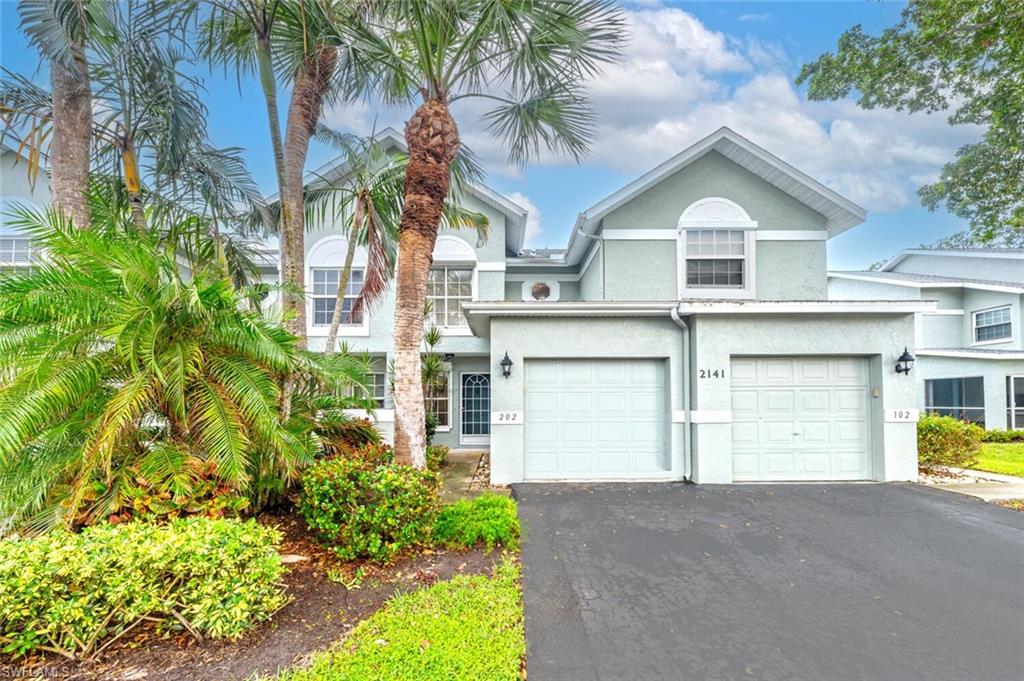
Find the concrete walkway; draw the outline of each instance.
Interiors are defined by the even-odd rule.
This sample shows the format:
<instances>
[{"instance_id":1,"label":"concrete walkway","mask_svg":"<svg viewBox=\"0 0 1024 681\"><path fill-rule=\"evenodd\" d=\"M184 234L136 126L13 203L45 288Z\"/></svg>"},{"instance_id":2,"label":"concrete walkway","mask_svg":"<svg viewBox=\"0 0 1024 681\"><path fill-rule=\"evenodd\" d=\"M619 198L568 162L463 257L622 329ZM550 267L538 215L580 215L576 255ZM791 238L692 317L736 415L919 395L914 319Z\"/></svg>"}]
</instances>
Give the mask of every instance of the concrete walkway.
<instances>
[{"instance_id":1,"label":"concrete walkway","mask_svg":"<svg viewBox=\"0 0 1024 681\"><path fill-rule=\"evenodd\" d=\"M540 485L514 485L523 527L522 557L529 681L759 680L898 681L1006 681L1024 678L1024 513L955 494L912 484L698 486L671 484Z\"/></svg>"},{"instance_id":2,"label":"concrete walkway","mask_svg":"<svg viewBox=\"0 0 1024 681\"><path fill-rule=\"evenodd\" d=\"M1024 499L1024 478L1008 475L975 470L971 469L949 468L950 473L960 477L944 482L933 483L931 486L948 491L975 497L990 502L1014 499Z\"/></svg>"}]
</instances>

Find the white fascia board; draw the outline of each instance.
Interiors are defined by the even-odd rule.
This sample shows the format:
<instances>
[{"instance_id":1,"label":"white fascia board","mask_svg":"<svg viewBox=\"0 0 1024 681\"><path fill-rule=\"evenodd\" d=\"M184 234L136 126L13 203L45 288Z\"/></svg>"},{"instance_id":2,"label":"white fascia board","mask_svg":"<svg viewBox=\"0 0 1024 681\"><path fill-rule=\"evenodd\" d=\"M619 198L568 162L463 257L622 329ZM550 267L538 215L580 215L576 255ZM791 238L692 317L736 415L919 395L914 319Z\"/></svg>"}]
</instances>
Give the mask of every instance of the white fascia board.
<instances>
[{"instance_id":1,"label":"white fascia board","mask_svg":"<svg viewBox=\"0 0 1024 681\"><path fill-rule=\"evenodd\" d=\"M470 316L659 316L668 315L676 303L670 302L605 302L601 301L587 302L506 302L481 302L463 303L463 311Z\"/></svg>"},{"instance_id":2,"label":"white fascia board","mask_svg":"<svg viewBox=\"0 0 1024 681\"><path fill-rule=\"evenodd\" d=\"M759 230L754 233L755 239L759 241L765 240L770 241L824 241L829 240L830 236L827 230Z\"/></svg>"},{"instance_id":3,"label":"white fascia board","mask_svg":"<svg viewBox=\"0 0 1024 681\"><path fill-rule=\"evenodd\" d=\"M998 354L991 352L974 352L966 349L964 350L916 350L917 356L928 356L958 358L990 360L996 361L1007 360L1024 360L1024 351L1006 351Z\"/></svg>"},{"instance_id":4,"label":"white fascia board","mask_svg":"<svg viewBox=\"0 0 1024 681\"><path fill-rule=\"evenodd\" d=\"M909 314L931 312L936 309L937 303L933 301L751 301L747 302L735 301L685 301L679 304L679 314L816 314Z\"/></svg>"},{"instance_id":5,"label":"white fascia board","mask_svg":"<svg viewBox=\"0 0 1024 681\"><path fill-rule=\"evenodd\" d=\"M506 271L506 262L488 262L484 261L482 262L477 262L476 267L478 271L495 272L502 272Z\"/></svg>"},{"instance_id":6,"label":"white fascia board","mask_svg":"<svg viewBox=\"0 0 1024 681\"><path fill-rule=\"evenodd\" d=\"M601 235L604 240L661 240L674 241L678 236L678 230L674 229L605 229Z\"/></svg>"},{"instance_id":7,"label":"white fascia board","mask_svg":"<svg viewBox=\"0 0 1024 681\"><path fill-rule=\"evenodd\" d=\"M932 289L955 288L1019 294L1024 294L1024 286L1019 287L985 283L960 281L936 282L931 281L927 282L902 280L879 277L874 277L867 274L861 275L845 273L835 273L829 272L828 277L861 281L920 289Z\"/></svg>"}]
</instances>

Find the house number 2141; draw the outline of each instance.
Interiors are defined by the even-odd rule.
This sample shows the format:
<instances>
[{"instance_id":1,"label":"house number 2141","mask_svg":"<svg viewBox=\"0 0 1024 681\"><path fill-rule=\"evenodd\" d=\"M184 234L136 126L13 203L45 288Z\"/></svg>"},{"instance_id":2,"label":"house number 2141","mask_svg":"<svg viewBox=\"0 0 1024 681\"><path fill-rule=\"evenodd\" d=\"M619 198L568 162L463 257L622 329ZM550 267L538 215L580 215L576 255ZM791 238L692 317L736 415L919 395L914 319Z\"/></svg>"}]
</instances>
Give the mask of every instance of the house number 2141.
<instances>
[{"instance_id":1,"label":"house number 2141","mask_svg":"<svg viewBox=\"0 0 1024 681\"><path fill-rule=\"evenodd\" d=\"M712 378L726 378L726 369L698 369L698 377L703 379Z\"/></svg>"}]
</instances>

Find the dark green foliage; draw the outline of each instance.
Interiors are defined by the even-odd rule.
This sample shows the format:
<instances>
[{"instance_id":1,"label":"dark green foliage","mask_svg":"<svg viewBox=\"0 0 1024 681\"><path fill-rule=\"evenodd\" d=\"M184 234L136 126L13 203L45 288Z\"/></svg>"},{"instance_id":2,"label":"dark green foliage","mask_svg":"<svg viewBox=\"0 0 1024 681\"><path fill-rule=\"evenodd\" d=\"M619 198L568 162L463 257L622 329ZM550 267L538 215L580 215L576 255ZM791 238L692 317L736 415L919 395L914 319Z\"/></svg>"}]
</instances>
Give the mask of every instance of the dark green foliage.
<instances>
[{"instance_id":1,"label":"dark green foliage","mask_svg":"<svg viewBox=\"0 0 1024 681\"><path fill-rule=\"evenodd\" d=\"M939 467L969 467L976 462L981 445L984 430L977 425L950 417L929 414L921 417L917 425L919 469L926 471L932 471Z\"/></svg>"},{"instance_id":2,"label":"dark green foliage","mask_svg":"<svg viewBox=\"0 0 1024 681\"><path fill-rule=\"evenodd\" d=\"M1006 443L1015 442L1024 442L1024 429L997 430L987 430L982 433L982 442Z\"/></svg>"},{"instance_id":3,"label":"dark green foliage","mask_svg":"<svg viewBox=\"0 0 1024 681\"><path fill-rule=\"evenodd\" d=\"M431 444L433 438L436 433L438 422L436 415L428 411L425 417L425 434L427 445Z\"/></svg>"},{"instance_id":4,"label":"dark green foliage","mask_svg":"<svg viewBox=\"0 0 1024 681\"><path fill-rule=\"evenodd\" d=\"M447 465L447 458L450 451L448 445L429 445L426 450L426 460L428 469L434 471L440 471L443 467Z\"/></svg>"},{"instance_id":5,"label":"dark green foliage","mask_svg":"<svg viewBox=\"0 0 1024 681\"><path fill-rule=\"evenodd\" d=\"M394 453L392 447L384 443L368 443L358 447L345 449L341 454L341 457L353 461L361 463L363 466L371 469L381 465L386 465L394 463Z\"/></svg>"},{"instance_id":6,"label":"dark green foliage","mask_svg":"<svg viewBox=\"0 0 1024 681\"><path fill-rule=\"evenodd\" d=\"M164 630L181 629L181 617L198 633L215 638L236 638L259 622L269 619L286 601L280 581L284 568L275 547L281 539L278 531L253 521L215 520L193 517L161 525L141 522L92 526L77 534L59 530L35 538L0 541L0 640L6 653L21 655L48 649L67 656L91 656L103 649L103 644L141 622L141 618L154 618Z\"/></svg>"},{"instance_id":7,"label":"dark green foliage","mask_svg":"<svg viewBox=\"0 0 1024 681\"><path fill-rule=\"evenodd\" d=\"M435 543L453 548L471 548L483 543L489 551L496 545L511 547L517 546L520 534L520 527L516 510L516 503L510 498L492 493L485 493L472 500L464 499L442 509L435 524L433 536Z\"/></svg>"},{"instance_id":8,"label":"dark green foliage","mask_svg":"<svg viewBox=\"0 0 1024 681\"><path fill-rule=\"evenodd\" d=\"M310 528L344 560L366 558L379 562L388 562L405 550L428 542L431 528L438 510L438 477L432 472L396 464L367 467L362 461L335 458L321 461L307 469L302 477L302 490L299 509Z\"/></svg>"},{"instance_id":9,"label":"dark green foliage","mask_svg":"<svg viewBox=\"0 0 1024 681\"><path fill-rule=\"evenodd\" d=\"M803 67L797 82L807 82L811 100L836 100L854 93L863 109L883 107L914 112L938 112L952 109L950 124L978 124L987 128L982 141L959 148L956 159L945 165L937 182L918 189L922 203L932 211L942 204L953 214L970 221L973 233L980 241L1004 240L1024 229L1024 78L1024 3L1014 0L940 2L935 0L911 0L903 11L899 23L876 37L867 34L857 25L840 37L836 54L827 53Z\"/></svg>"},{"instance_id":10,"label":"dark green foliage","mask_svg":"<svg viewBox=\"0 0 1024 681\"><path fill-rule=\"evenodd\" d=\"M348 450L370 444L377 445L381 443L380 434L369 420L364 418L345 418L343 413L340 417L327 423L322 418L318 431L326 453L330 455L339 455Z\"/></svg>"}]
</instances>

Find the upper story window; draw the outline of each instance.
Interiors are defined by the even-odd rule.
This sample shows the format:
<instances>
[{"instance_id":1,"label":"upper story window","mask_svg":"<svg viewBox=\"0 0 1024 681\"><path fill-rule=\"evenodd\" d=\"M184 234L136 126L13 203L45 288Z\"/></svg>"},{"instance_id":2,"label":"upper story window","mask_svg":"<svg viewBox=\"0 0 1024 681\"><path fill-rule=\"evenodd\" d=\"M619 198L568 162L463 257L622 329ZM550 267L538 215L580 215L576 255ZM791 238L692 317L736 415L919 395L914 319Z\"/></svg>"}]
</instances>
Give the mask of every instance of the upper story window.
<instances>
[{"instance_id":1,"label":"upper story window","mask_svg":"<svg viewBox=\"0 0 1024 681\"><path fill-rule=\"evenodd\" d=\"M431 268L427 284L427 298L430 304L430 322L435 326L443 328L466 327L467 323L461 304L472 300L472 267L445 265Z\"/></svg>"},{"instance_id":2,"label":"upper story window","mask_svg":"<svg viewBox=\"0 0 1024 681\"><path fill-rule=\"evenodd\" d=\"M739 205L727 199L712 197L695 202L684 211L679 221L678 253L679 257L679 298L754 298L754 231L757 225Z\"/></svg>"},{"instance_id":3,"label":"upper story window","mask_svg":"<svg viewBox=\"0 0 1024 681\"><path fill-rule=\"evenodd\" d=\"M312 320L313 326L329 326L337 303L337 294L340 276L341 268L316 268L311 270L312 280ZM341 320L341 325L361 325L363 321L363 311L351 318L352 307L361 290L364 276L364 269L352 268L344 299Z\"/></svg>"},{"instance_id":4,"label":"upper story window","mask_svg":"<svg viewBox=\"0 0 1024 681\"><path fill-rule=\"evenodd\" d=\"M687 287L708 288L745 288L745 266L746 252L745 235L744 230L691 229L686 231L686 248L685 263Z\"/></svg>"},{"instance_id":5,"label":"upper story window","mask_svg":"<svg viewBox=\"0 0 1024 681\"><path fill-rule=\"evenodd\" d=\"M1009 305L988 310L973 312L974 344L1003 341L1011 339L1012 335L1011 314L1011 307Z\"/></svg>"}]
</instances>

